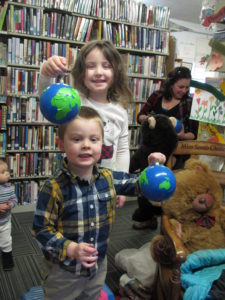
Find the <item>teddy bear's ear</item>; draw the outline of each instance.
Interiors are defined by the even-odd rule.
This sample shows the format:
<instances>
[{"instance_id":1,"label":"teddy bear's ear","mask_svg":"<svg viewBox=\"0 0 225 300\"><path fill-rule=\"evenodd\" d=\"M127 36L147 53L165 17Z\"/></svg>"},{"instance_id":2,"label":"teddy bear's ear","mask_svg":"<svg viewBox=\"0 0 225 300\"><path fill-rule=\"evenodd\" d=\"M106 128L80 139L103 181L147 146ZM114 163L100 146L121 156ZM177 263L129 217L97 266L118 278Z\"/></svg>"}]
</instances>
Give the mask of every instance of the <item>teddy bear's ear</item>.
<instances>
[{"instance_id":1,"label":"teddy bear's ear","mask_svg":"<svg viewBox=\"0 0 225 300\"><path fill-rule=\"evenodd\" d=\"M152 116L148 118L149 127L150 129L154 129L156 124L156 119Z\"/></svg>"},{"instance_id":2,"label":"teddy bear's ear","mask_svg":"<svg viewBox=\"0 0 225 300\"><path fill-rule=\"evenodd\" d=\"M174 117L169 117L170 120L174 128L176 127L177 123L177 119Z\"/></svg>"},{"instance_id":3,"label":"teddy bear's ear","mask_svg":"<svg viewBox=\"0 0 225 300\"><path fill-rule=\"evenodd\" d=\"M191 158L187 160L185 164L185 169L195 170L201 172L210 173L210 169L208 165L209 164L207 164L203 162L198 159L192 158Z\"/></svg>"}]
</instances>

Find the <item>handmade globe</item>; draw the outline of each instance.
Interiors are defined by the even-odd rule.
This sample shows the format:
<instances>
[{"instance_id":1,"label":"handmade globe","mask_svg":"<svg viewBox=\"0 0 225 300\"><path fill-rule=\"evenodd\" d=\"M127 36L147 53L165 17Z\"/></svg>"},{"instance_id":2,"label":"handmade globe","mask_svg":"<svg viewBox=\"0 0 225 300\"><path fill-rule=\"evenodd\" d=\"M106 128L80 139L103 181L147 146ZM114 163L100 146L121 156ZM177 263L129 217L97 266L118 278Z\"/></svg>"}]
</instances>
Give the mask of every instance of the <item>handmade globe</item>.
<instances>
[{"instance_id":1,"label":"handmade globe","mask_svg":"<svg viewBox=\"0 0 225 300\"><path fill-rule=\"evenodd\" d=\"M76 117L80 110L81 104L80 96L76 89L73 88L69 85L60 83L56 83L47 87L43 92L40 97L40 109L44 117L49 121L56 124L62 124L67 122L71 120Z\"/></svg>"},{"instance_id":2,"label":"handmade globe","mask_svg":"<svg viewBox=\"0 0 225 300\"><path fill-rule=\"evenodd\" d=\"M143 170L139 178L139 185L142 193L148 200L153 201L157 201L159 202L168 200L173 194L176 188L176 179L172 171L168 168L162 165L154 164L156 165L150 166L149 166Z\"/></svg>"}]
</instances>

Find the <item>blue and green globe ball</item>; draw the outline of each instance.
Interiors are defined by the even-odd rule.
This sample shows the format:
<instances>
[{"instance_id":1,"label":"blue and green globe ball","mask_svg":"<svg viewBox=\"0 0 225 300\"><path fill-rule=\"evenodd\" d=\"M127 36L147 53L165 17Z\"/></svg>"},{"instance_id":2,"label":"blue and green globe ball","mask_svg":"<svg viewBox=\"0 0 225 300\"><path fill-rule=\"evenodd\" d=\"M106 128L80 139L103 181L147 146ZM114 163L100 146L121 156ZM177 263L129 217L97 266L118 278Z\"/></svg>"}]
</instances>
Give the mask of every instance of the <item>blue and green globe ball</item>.
<instances>
[{"instance_id":1,"label":"blue and green globe ball","mask_svg":"<svg viewBox=\"0 0 225 300\"><path fill-rule=\"evenodd\" d=\"M66 123L72 120L79 113L81 106L81 102L79 94L76 89L73 88L69 85L61 83L54 83L47 87L43 92L40 97L40 109L44 117L49 121L56 124L61 124Z\"/></svg>"},{"instance_id":2,"label":"blue and green globe ball","mask_svg":"<svg viewBox=\"0 0 225 300\"><path fill-rule=\"evenodd\" d=\"M143 170L139 178L139 185L142 193L148 200L153 201L159 202L168 200L173 194L175 192L176 186L176 179L172 171L168 168L162 165L156 164L155 165L149 166Z\"/></svg>"}]
</instances>

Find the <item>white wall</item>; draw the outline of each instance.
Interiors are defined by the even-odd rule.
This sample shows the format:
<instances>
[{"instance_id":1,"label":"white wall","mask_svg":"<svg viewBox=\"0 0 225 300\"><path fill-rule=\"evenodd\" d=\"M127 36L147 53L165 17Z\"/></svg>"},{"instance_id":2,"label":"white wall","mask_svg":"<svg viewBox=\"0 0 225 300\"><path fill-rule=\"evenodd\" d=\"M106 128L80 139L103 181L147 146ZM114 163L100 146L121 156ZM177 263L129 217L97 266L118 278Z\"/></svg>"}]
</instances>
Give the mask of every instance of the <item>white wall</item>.
<instances>
[{"instance_id":1,"label":"white wall","mask_svg":"<svg viewBox=\"0 0 225 300\"><path fill-rule=\"evenodd\" d=\"M201 58L211 53L211 48L208 44L209 40L213 37L211 35L201 34L193 32L185 31L180 32L171 32L171 35L176 38L176 58L182 59L183 62L192 63L192 78L201 82L205 82L205 77L215 77L215 72L206 72L206 63L202 65L200 63Z\"/></svg>"}]
</instances>

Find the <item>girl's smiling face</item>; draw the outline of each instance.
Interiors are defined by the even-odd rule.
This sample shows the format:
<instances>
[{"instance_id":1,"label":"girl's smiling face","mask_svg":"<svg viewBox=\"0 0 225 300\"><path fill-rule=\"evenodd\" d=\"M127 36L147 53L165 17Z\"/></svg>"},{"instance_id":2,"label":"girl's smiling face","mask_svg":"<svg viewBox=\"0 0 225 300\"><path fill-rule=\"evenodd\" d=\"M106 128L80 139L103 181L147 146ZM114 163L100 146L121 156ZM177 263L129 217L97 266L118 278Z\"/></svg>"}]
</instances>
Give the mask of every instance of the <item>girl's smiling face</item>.
<instances>
[{"instance_id":1,"label":"girl's smiling face","mask_svg":"<svg viewBox=\"0 0 225 300\"><path fill-rule=\"evenodd\" d=\"M114 72L113 68L111 64L105 57L102 52L99 48L94 48L86 57L85 64L86 66L84 82L85 85L89 91L89 97L99 102L108 102L107 97L108 91L112 85L114 80Z\"/></svg>"}]
</instances>

